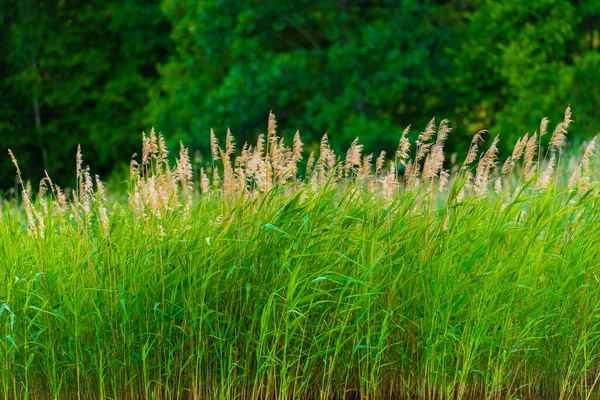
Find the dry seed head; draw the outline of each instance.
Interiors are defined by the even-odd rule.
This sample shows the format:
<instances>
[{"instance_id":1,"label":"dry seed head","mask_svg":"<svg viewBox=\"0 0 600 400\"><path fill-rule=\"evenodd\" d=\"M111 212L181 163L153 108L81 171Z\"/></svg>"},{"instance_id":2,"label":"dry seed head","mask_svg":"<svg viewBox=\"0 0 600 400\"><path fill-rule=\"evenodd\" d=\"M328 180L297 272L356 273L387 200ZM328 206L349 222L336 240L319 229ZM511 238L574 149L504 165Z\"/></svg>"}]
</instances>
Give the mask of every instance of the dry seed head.
<instances>
[{"instance_id":1,"label":"dry seed head","mask_svg":"<svg viewBox=\"0 0 600 400\"><path fill-rule=\"evenodd\" d=\"M513 149L512 155L508 157L502 168L502 175L507 176L512 169L520 159L523 154L528 141L528 133L523 138L519 138Z\"/></svg>"},{"instance_id":2,"label":"dry seed head","mask_svg":"<svg viewBox=\"0 0 600 400\"><path fill-rule=\"evenodd\" d=\"M219 144L214 132L214 131L211 127L210 134L210 143L212 158L214 161L219 160L220 153Z\"/></svg>"},{"instance_id":3,"label":"dry seed head","mask_svg":"<svg viewBox=\"0 0 600 400\"><path fill-rule=\"evenodd\" d=\"M376 165L375 163L376 169L376 175L378 175L381 171L384 165L385 161L386 152L382 150L379 156L376 160Z\"/></svg>"},{"instance_id":4,"label":"dry seed head","mask_svg":"<svg viewBox=\"0 0 600 400\"><path fill-rule=\"evenodd\" d=\"M314 166L315 160L314 152L311 152L309 155L307 163L305 178L307 179L311 176L312 170Z\"/></svg>"},{"instance_id":5,"label":"dry seed head","mask_svg":"<svg viewBox=\"0 0 600 400\"><path fill-rule=\"evenodd\" d=\"M424 182L431 182L441 169L443 165L444 160L443 151L441 151L437 145L434 145L431 151L425 160L422 173L422 178Z\"/></svg>"},{"instance_id":6,"label":"dry seed head","mask_svg":"<svg viewBox=\"0 0 600 400\"><path fill-rule=\"evenodd\" d=\"M158 161L159 165L164 163L166 166L168 159L168 155L169 153L163 136L160 132L158 138ZM159 166L158 172L162 172L162 166Z\"/></svg>"},{"instance_id":7,"label":"dry seed head","mask_svg":"<svg viewBox=\"0 0 600 400\"><path fill-rule=\"evenodd\" d=\"M244 167L239 163L236 158L234 169L234 196L240 196L244 197L247 189L247 180L246 171Z\"/></svg>"},{"instance_id":8,"label":"dry seed head","mask_svg":"<svg viewBox=\"0 0 600 400\"><path fill-rule=\"evenodd\" d=\"M590 170L590 160L594 157L595 151L596 142L596 138L594 137L586 147L583 157L581 162L583 171L589 176Z\"/></svg>"},{"instance_id":9,"label":"dry seed head","mask_svg":"<svg viewBox=\"0 0 600 400\"><path fill-rule=\"evenodd\" d=\"M209 193L210 191L210 186L208 177L205 172L203 166L200 170L200 185L201 193L205 195Z\"/></svg>"},{"instance_id":10,"label":"dry seed head","mask_svg":"<svg viewBox=\"0 0 600 400\"><path fill-rule=\"evenodd\" d=\"M445 159L444 151L443 150L444 142L451 130L448 125L450 121L446 120L442 120L438 132L438 136L436 141L431 148L431 151L425 161L422 174L423 181L432 181L434 177L441 173Z\"/></svg>"},{"instance_id":11,"label":"dry seed head","mask_svg":"<svg viewBox=\"0 0 600 400\"><path fill-rule=\"evenodd\" d=\"M33 212L34 211L37 221L37 229L35 232L39 238L44 238L44 234L45 228L43 215L36 210L34 208Z\"/></svg>"},{"instance_id":12,"label":"dry seed head","mask_svg":"<svg viewBox=\"0 0 600 400\"><path fill-rule=\"evenodd\" d=\"M390 164L390 168L386 175L382 181L382 183L384 198L388 200L388 201L394 198L397 193L398 188L397 171L395 163L392 161Z\"/></svg>"},{"instance_id":13,"label":"dry seed head","mask_svg":"<svg viewBox=\"0 0 600 400\"><path fill-rule=\"evenodd\" d=\"M528 140L525 148L524 161L523 173L526 180L528 180L532 177L535 172L536 168L534 164L534 160L537 150L537 133L535 133Z\"/></svg>"},{"instance_id":14,"label":"dry seed head","mask_svg":"<svg viewBox=\"0 0 600 400\"><path fill-rule=\"evenodd\" d=\"M156 176L154 188L158 197L158 213L161 214L174 209L179 205L178 201L181 200L182 203L187 204L187 200L189 200L189 196L191 193L185 191L186 186L182 184L182 197L178 196L177 178L178 172L175 170L168 169L163 176Z\"/></svg>"},{"instance_id":15,"label":"dry seed head","mask_svg":"<svg viewBox=\"0 0 600 400\"><path fill-rule=\"evenodd\" d=\"M472 173L469 172L466 179L465 183L461 188L457 196L457 201L461 201L465 198L467 193L472 189L473 185L473 177Z\"/></svg>"},{"instance_id":16,"label":"dry seed head","mask_svg":"<svg viewBox=\"0 0 600 400\"><path fill-rule=\"evenodd\" d=\"M267 155L265 159L265 164L264 185L264 190L265 192L269 192L273 186L272 184L273 182L273 170L269 155Z\"/></svg>"},{"instance_id":17,"label":"dry seed head","mask_svg":"<svg viewBox=\"0 0 600 400\"><path fill-rule=\"evenodd\" d=\"M79 182L82 176L83 166L83 162L81 150L81 146L79 145L78 144L76 155L76 176Z\"/></svg>"},{"instance_id":18,"label":"dry seed head","mask_svg":"<svg viewBox=\"0 0 600 400\"><path fill-rule=\"evenodd\" d=\"M274 170L279 177L279 172L284 164L285 165L287 149L279 139L275 135L270 142L270 159L272 162Z\"/></svg>"},{"instance_id":19,"label":"dry seed head","mask_svg":"<svg viewBox=\"0 0 600 400\"><path fill-rule=\"evenodd\" d=\"M567 131L563 128L561 124L559 124L555 130L551 138L550 145L557 148L562 146L564 143L566 139L566 135Z\"/></svg>"},{"instance_id":20,"label":"dry seed head","mask_svg":"<svg viewBox=\"0 0 600 400\"><path fill-rule=\"evenodd\" d=\"M562 147L566 139L567 128L573 121L571 118L571 110L569 105L565 112L564 120L558 124L552 136L550 141L550 145L554 147Z\"/></svg>"},{"instance_id":21,"label":"dry seed head","mask_svg":"<svg viewBox=\"0 0 600 400\"><path fill-rule=\"evenodd\" d=\"M226 140L226 149L225 153L228 157L229 156L233 155L235 151L235 143L234 138L229 128L227 129Z\"/></svg>"},{"instance_id":22,"label":"dry seed head","mask_svg":"<svg viewBox=\"0 0 600 400\"><path fill-rule=\"evenodd\" d=\"M151 148L150 141L148 137L146 137L145 132L142 132L142 165L146 165L150 156L151 152Z\"/></svg>"},{"instance_id":23,"label":"dry seed head","mask_svg":"<svg viewBox=\"0 0 600 400\"><path fill-rule=\"evenodd\" d=\"M358 178L361 180L366 180L370 177L372 168L372 162L373 154L363 156L362 165L362 166L359 171Z\"/></svg>"},{"instance_id":24,"label":"dry seed head","mask_svg":"<svg viewBox=\"0 0 600 400\"><path fill-rule=\"evenodd\" d=\"M100 224L105 235L108 235L109 231L109 221L108 217L107 210L102 203L102 202L106 200L106 196L104 187L98 175L95 176L97 190L99 201L99 208L98 208L100 216Z\"/></svg>"},{"instance_id":25,"label":"dry seed head","mask_svg":"<svg viewBox=\"0 0 600 400\"><path fill-rule=\"evenodd\" d=\"M500 136L496 136L493 141L489 148L480 159L476 169L476 172L474 184L474 191L477 196L482 196L487 192L489 180L490 170L495 167L497 162L497 150L498 152L497 144Z\"/></svg>"},{"instance_id":26,"label":"dry seed head","mask_svg":"<svg viewBox=\"0 0 600 400\"><path fill-rule=\"evenodd\" d=\"M253 150L252 146L249 146L247 142L243 145L240 156L235 159L235 163L233 163L237 166L244 166L249 162L252 157Z\"/></svg>"},{"instance_id":27,"label":"dry seed head","mask_svg":"<svg viewBox=\"0 0 600 400\"><path fill-rule=\"evenodd\" d=\"M23 184L21 172L16 158L11 150L9 148L8 152L12 162L15 166L17 173L18 178L22 186L23 186Z\"/></svg>"},{"instance_id":28,"label":"dry seed head","mask_svg":"<svg viewBox=\"0 0 600 400\"><path fill-rule=\"evenodd\" d=\"M180 182L183 193L187 195L191 192L193 183L192 182L192 167L188 153L188 149L184 147L182 142L180 140L180 146L179 159L176 160L176 179Z\"/></svg>"},{"instance_id":29,"label":"dry seed head","mask_svg":"<svg viewBox=\"0 0 600 400\"><path fill-rule=\"evenodd\" d=\"M278 138L276 136L276 132L277 124L275 115L271 110L270 112L268 122L268 131L267 129L269 143L270 142L274 141Z\"/></svg>"},{"instance_id":30,"label":"dry seed head","mask_svg":"<svg viewBox=\"0 0 600 400\"><path fill-rule=\"evenodd\" d=\"M52 192L54 192L54 185L50 177L49 176L48 172L45 169L44 171L45 177L41 180L45 180L45 181Z\"/></svg>"},{"instance_id":31,"label":"dry seed head","mask_svg":"<svg viewBox=\"0 0 600 400\"><path fill-rule=\"evenodd\" d=\"M409 160L405 165L404 179L407 189L411 189L417 186L418 182L417 181L418 171L415 167L412 160Z\"/></svg>"},{"instance_id":32,"label":"dry seed head","mask_svg":"<svg viewBox=\"0 0 600 400\"><path fill-rule=\"evenodd\" d=\"M547 132L547 129L549 122L548 118L544 117L541 122L540 125L540 138L544 136Z\"/></svg>"},{"instance_id":33,"label":"dry seed head","mask_svg":"<svg viewBox=\"0 0 600 400\"><path fill-rule=\"evenodd\" d=\"M140 191L138 189L138 183L136 183L135 188L133 192L129 194L129 203L131 210L135 213L137 213L143 211L143 204Z\"/></svg>"},{"instance_id":34,"label":"dry seed head","mask_svg":"<svg viewBox=\"0 0 600 400\"><path fill-rule=\"evenodd\" d=\"M255 181L259 180L257 177L261 172L264 172L264 161L261 153L258 149L258 144L257 149L249 148L247 153L249 153L248 158L245 164L246 172L245 171L246 176L250 178L254 176Z\"/></svg>"},{"instance_id":35,"label":"dry seed head","mask_svg":"<svg viewBox=\"0 0 600 400\"><path fill-rule=\"evenodd\" d=\"M337 158L329 145L328 136L326 133L321 140L320 151L320 155L318 163L325 166L329 171L333 170L337 160Z\"/></svg>"},{"instance_id":36,"label":"dry seed head","mask_svg":"<svg viewBox=\"0 0 600 400\"><path fill-rule=\"evenodd\" d=\"M483 134L487 133L486 129L481 131L477 132L472 139L468 154L463 165L466 167L472 163L475 159L477 155L478 151L478 141L482 140L482 138Z\"/></svg>"},{"instance_id":37,"label":"dry seed head","mask_svg":"<svg viewBox=\"0 0 600 400\"><path fill-rule=\"evenodd\" d=\"M137 180L139 173L138 169L139 165L137 161L136 160L132 158L130 162L130 180L131 182L135 182ZM135 153L133 157L137 156L135 155Z\"/></svg>"},{"instance_id":38,"label":"dry seed head","mask_svg":"<svg viewBox=\"0 0 600 400\"><path fill-rule=\"evenodd\" d=\"M581 164L575 168L573 173L570 179L568 184L570 188L575 188L579 187L583 191L587 191L590 185L590 178L591 174L590 167L590 160L594 157L596 137L595 139L594 137L586 147L584 154L581 161Z\"/></svg>"},{"instance_id":39,"label":"dry seed head","mask_svg":"<svg viewBox=\"0 0 600 400\"><path fill-rule=\"evenodd\" d=\"M97 189L97 193L99 197L102 201L106 201L106 192L103 184L98 175L95 175L96 185Z\"/></svg>"},{"instance_id":40,"label":"dry seed head","mask_svg":"<svg viewBox=\"0 0 600 400\"><path fill-rule=\"evenodd\" d=\"M442 192L444 191L449 179L449 171L447 170L442 169L441 171L440 169L439 180L439 191Z\"/></svg>"},{"instance_id":41,"label":"dry seed head","mask_svg":"<svg viewBox=\"0 0 600 400\"><path fill-rule=\"evenodd\" d=\"M471 164L475 159L477 155L478 151L478 146L474 141L470 148L466 158L465 163L464 162L465 167Z\"/></svg>"},{"instance_id":42,"label":"dry seed head","mask_svg":"<svg viewBox=\"0 0 600 400\"><path fill-rule=\"evenodd\" d=\"M65 212L68 206L66 197L59 186L55 185L57 204L58 202L60 212L62 213Z\"/></svg>"},{"instance_id":43,"label":"dry seed head","mask_svg":"<svg viewBox=\"0 0 600 400\"><path fill-rule=\"evenodd\" d=\"M296 176L296 162L294 158L292 149L285 146L283 142L283 138L281 138L278 143L277 149L278 149L277 153L273 155L278 157L276 161L274 157L274 171L279 185L283 185L291 178Z\"/></svg>"},{"instance_id":44,"label":"dry seed head","mask_svg":"<svg viewBox=\"0 0 600 400\"><path fill-rule=\"evenodd\" d=\"M519 139L516 144L513 150L513 152L511 158L512 162L514 163L518 162L521 157L523 154L526 146L528 142L528 134L525 134L525 136Z\"/></svg>"},{"instance_id":45,"label":"dry seed head","mask_svg":"<svg viewBox=\"0 0 600 400\"><path fill-rule=\"evenodd\" d=\"M417 146L416 163L418 163L428 154L430 149L432 145L431 143L425 143L417 141Z\"/></svg>"},{"instance_id":46,"label":"dry seed head","mask_svg":"<svg viewBox=\"0 0 600 400\"><path fill-rule=\"evenodd\" d=\"M303 144L301 140L299 130L297 130L294 137L293 142L293 161L297 163L298 162L302 159Z\"/></svg>"},{"instance_id":47,"label":"dry seed head","mask_svg":"<svg viewBox=\"0 0 600 400\"><path fill-rule=\"evenodd\" d=\"M578 167L574 169L573 173L569 180L568 185L570 189L574 189L578 187L581 177L581 169L578 165Z\"/></svg>"},{"instance_id":48,"label":"dry seed head","mask_svg":"<svg viewBox=\"0 0 600 400\"><path fill-rule=\"evenodd\" d=\"M40 181L39 185L38 198L43 211L44 216L48 216L48 209L47 202L45 196L48 190L49 185L52 191L55 189L53 189L51 180L47 177L47 171L45 171L46 177L42 178Z\"/></svg>"},{"instance_id":49,"label":"dry seed head","mask_svg":"<svg viewBox=\"0 0 600 400\"><path fill-rule=\"evenodd\" d=\"M550 183L552 175L554 171L554 168L556 164L556 154L552 150L550 159L546 167L539 176L536 184L536 188L547 189Z\"/></svg>"},{"instance_id":50,"label":"dry seed head","mask_svg":"<svg viewBox=\"0 0 600 400\"><path fill-rule=\"evenodd\" d=\"M422 132L419 138L419 141L423 143L426 142L432 138L435 132L435 117L430 120L424 132Z\"/></svg>"},{"instance_id":51,"label":"dry seed head","mask_svg":"<svg viewBox=\"0 0 600 400\"><path fill-rule=\"evenodd\" d=\"M156 159L158 155L158 149L159 149L158 145L157 136L154 127L152 127L151 130L149 139L150 151L150 155L152 159Z\"/></svg>"},{"instance_id":52,"label":"dry seed head","mask_svg":"<svg viewBox=\"0 0 600 400\"><path fill-rule=\"evenodd\" d=\"M262 158L264 150L265 142L264 134L260 134L258 137L256 146L255 150L255 154Z\"/></svg>"},{"instance_id":53,"label":"dry seed head","mask_svg":"<svg viewBox=\"0 0 600 400\"><path fill-rule=\"evenodd\" d=\"M23 187L22 194L23 204L27 219L28 233L30 235L37 235L36 226L36 221L35 223L36 215L36 211L32 203L31 198L31 185L29 181Z\"/></svg>"},{"instance_id":54,"label":"dry seed head","mask_svg":"<svg viewBox=\"0 0 600 400\"><path fill-rule=\"evenodd\" d=\"M400 139L398 147L396 152L396 156L400 161L403 165L405 161L409 156L410 142L407 137L410 131L411 125L408 125L403 132Z\"/></svg>"},{"instance_id":55,"label":"dry seed head","mask_svg":"<svg viewBox=\"0 0 600 400\"><path fill-rule=\"evenodd\" d=\"M353 171L355 167L359 167L361 165L362 161L361 162L362 157L363 145L358 144L359 137L355 138L347 152L344 167L345 171L349 172Z\"/></svg>"},{"instance_id":56,"label":"dry seed head","mask_svg":"<svg viewBox=\"0 0 600 400\"><path fill-rule=\"evenodd\" d=\"M438 136L437 134L436 144L439 146L443 146L443 144L447 138L449 133L451 132L451 128L449 126L450 121L446 119L445 119L440 122L440 124L438 130Z\"/></svg>"},{"instance_id":57,"label":"dry seed head","mask_svg":"<svg viewBox=\"0 0 600 400\"><path fill-rule=\"evenodd\" d=\"M213 185L216 189L220 184L220 177L218 168L215 167L212 172L213 172Z\"/></svg>"},{"instance_id":58,"label":"dry seed head","mask_svg":"<svg viewBox=\"0 0 600 400\"><path fill-rule=\"evenodd\" d=\"M221 153L221 159L223 163L223 189L225 194L229 197L233 196L235 189L235 183L234 172L231 163L229 155L225 152L223 150L219 149Z\"/></svg>"},{"instance_id":59,"label":"dry seed head","mask_svg":"<svg viewBox=\"0 0 600 400\"><path fill-rule=\"evenodd\" d=\"M82 171L84 172L82 173L84 180L83 178L83 183L82 190L80 194L89 195L93 194L93 183L90 171L90 167L86 165L86 169Z\"/></svg>"},{"instance_id":60,"label":"dry seed head","mask_svg":"<svg viewBox=\"0 0 600 400\"><path fill-rule=\"evenodd\" d=\"M86 214L90 213L93 190L93 182L91 177L90 170L89 166L88 166L80 172L80 176L79 189L78 197L82 207Z\"/></svg>"},{"instance_id":61,"label":"dry seed head","mask_svg":"<svg viewBox=\"0 0 600 400\"><path fill-rule=\"evenodd\" d=\"M486 163L486 164L492 168L496 166L497 156L497 150L498 152L497 144L499 140L499 136L497 135L494 139L490 147L486 152L483 157L483 159Z\"/></svg>"},{"instance_id":62,"label":"dry seed head","mask_svg":"<svg viewBox=\"0 0 600 400\"><path fill-rule=\"evenodd\" d=\"M510 171L512 167L514 164L512 160L512 156L509 156L506 160L502 166L501 172L502 176L506 176Z\"/></svg>"},{"instance_id":63,"label":"dry seed head","mask_svg":"<svg viewBox=\"0 0 600 400\"><path fill-rule=\"evenodd\" d=\"M156 186L156 177L151 176L144 182L138 180L138 189L141 196L142 201L145 206L157 216L160 216L161 206L161 197L158 193Z\"/></svg>"},{"instance_id":64,"label":"dry seed head","mask_svg":"<svg viewBox=\"0 0 600 400\"><path fill-rule=\"evenodd\" d=\"M249 160L246 166L246 177L253 177L256 184L261 190L264 189L265 181L266 168L265 161L263 154L265 142L264 135L260 134L257 140L257 144L252 153L252 156Z\"/></svg>"}]
</instances>

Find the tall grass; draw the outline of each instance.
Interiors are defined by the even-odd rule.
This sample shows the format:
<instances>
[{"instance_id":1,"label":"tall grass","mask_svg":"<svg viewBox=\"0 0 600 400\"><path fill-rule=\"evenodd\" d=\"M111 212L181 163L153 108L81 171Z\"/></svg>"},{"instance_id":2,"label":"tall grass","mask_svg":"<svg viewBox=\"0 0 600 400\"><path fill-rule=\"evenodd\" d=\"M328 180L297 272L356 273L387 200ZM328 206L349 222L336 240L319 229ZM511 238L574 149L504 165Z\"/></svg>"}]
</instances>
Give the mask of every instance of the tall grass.
<instances>
[{"instance_id":1,"label":"tall grass","mask_svg":"<svg viewBox=\"0 0 600 400\"><path fill-rule=\"evenodd\" d=\"M570 109L550 138L544 137L548 124L544 119L540 131L519 141L511 158L498 166L495 138L481 151L483 133L477 133L466 161L447 172L442 143L451 131L446 120L436 128L432 121L412 148L404 132L392 161L365 156L356 141L342 160L329 149L327 136L303 175L297 171L303 149L298 135L290 149L276 135L274 115L270 117L267 139L236 154L232 136L228 133L224 150L212 134L213 165L201 170L194 190L189 158L183 145L174 167L169 164L162 136L145 135L141 161L132 163L129 205L108 203L101 180L94 182L78 151L78 184L69 198L47 177L35 201L24 182L22 204L4 203L0 223L0 392L5 399L70 398L157 399L424 398L459 399L541 398L598 398L600 394L600 265L598 261L600 210L591 142L578 162L560 156L570 118Z\"/></svg>"}]
</instances>

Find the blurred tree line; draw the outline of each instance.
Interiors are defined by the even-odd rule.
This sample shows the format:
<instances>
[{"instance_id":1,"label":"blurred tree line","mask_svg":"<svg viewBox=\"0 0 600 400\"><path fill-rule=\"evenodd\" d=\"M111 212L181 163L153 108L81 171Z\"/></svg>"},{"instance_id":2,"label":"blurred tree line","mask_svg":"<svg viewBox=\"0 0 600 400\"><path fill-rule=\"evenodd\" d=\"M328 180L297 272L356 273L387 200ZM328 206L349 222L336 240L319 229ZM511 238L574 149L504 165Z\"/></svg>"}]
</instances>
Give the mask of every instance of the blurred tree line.
<instances>
[{"instance_id":1,"label":"blurred tree line","mask_svg":"<svg viewBox=\"0 0 600 400\"><path fill-rule=\"evenodd\" d=\"M580 139L588 138L600 131L600 2L596 0L575 1L559 0L459 0L453 1L403 0L237 1L231 0L0 0L0 188L13 186L15 173L5 152L10 146L19 158L24 175L34 180L41 177L44 169L62 185L72 185L76 145L81 142L85 159L101 177L122 173L139 144L142 131L154 126L174 142L181 141L207 156L210 127L223 137L228 126L240 142L253 139L265 130L269 109L275 111L281 129L291 134L299 128L305 142L316 144L324 132L329 132L333 146L344 148L358 135L368 151L394 150L401 131L410 123L417 134L433 116L450 119L455 129L449 140L449 151L464 151L473 132L485 128L500 134L505 151L525 132L535 130L544 115L558 123L567 105L571 103L576 123L570 133Z\"/></svg>"}]
</instances>

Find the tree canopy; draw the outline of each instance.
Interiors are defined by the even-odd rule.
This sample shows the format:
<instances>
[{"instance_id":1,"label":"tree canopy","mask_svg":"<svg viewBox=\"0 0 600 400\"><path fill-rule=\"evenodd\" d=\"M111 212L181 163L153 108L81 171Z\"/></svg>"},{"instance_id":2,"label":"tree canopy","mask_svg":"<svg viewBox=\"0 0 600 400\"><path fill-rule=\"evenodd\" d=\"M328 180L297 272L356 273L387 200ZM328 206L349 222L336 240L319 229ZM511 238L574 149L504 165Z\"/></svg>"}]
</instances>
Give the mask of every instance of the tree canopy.
<instances>
[{"instance_id":1,"label":"tree canopy","mask_svg":"<svg viewBox=\"0 0 600 400\"><path fill-rule=\"evenodd\" d=\"M559 121L567 105L573 106L575 125L571 132L583 140L600 131L600 2L594 1L540 0L532 3L513 0L416 1L366 1L334 0L281 2L210 0L113 1L49 0L0 0L0 140L3 155L9 147L19 156L26 177L41 177L45 170L62 184L73 184L75 149L80 142L87 162L104 177L122 170L137 146L142 131L154 126L171 140L208 154L210 128L222 136L228 127L241 140L254 140L265 128L270 109L277 114L280 127L291 132L299 129L309 146L328 131L333 145L342 148L358 136L367 150L393 150L403 129L410 123L417 134L433 116L450 119L455 129L448 142L451 151L464 151L474 131L485 128L501 135L501 144L511 147L516 137L535 130L543 115ZM7 155L0 157L0 187L8 188L14 183L14 170Z\"/></svg>"}]
</instances>

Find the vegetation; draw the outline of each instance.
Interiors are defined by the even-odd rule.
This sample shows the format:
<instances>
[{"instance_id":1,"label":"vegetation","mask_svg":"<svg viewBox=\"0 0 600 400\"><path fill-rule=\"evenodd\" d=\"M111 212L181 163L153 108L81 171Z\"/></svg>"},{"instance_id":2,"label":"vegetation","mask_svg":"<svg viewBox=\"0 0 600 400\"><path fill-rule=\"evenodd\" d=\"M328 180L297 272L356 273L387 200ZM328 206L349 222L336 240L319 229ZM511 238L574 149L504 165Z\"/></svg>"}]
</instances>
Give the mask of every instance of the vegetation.
<instances>
[{"instance_id":1,"label":"vegetation","mask_svg":"<svg viewBox=\"0 0 600 400\"><path fill-rule=\"evenodd\" d=\"M369 153L382 149L393 153L398 134L409 123L424 127L432 115L453 120L456 129L446 147L464 157L472 133L484 128L504 135L499 145L500 155L507 156L521 131L532 131L543 115L557 121L566 103L578 111L571 142L578 145L600 131L598 75L600 68L600 2L593 0L538 0L530 3L519 0L446 0L360 1L334 0L279 2L212 0L0 0L0 147L2 155L10 147L18 154L26 176L38 181L46 170L58 184L73 186L75 176L70 164L80 143L93 170L105 178L126 176L128 157L136 150L137 134L152 124L170 136L170 150L177 149L180 140L207 157L210 128L230 128L241 141L255 142L270 109L274 109L283 126L300 130L309 149L317 151L319 138L326 131L336 138L334 149L340 152L358 135ZM8 158L0 158L0 189L14 188L14 175Z\"/></svg>"},{"instance_id":2,"label":"vegetation","mask_svg":"<svg viewBox=\"0 0 600 400\"><path fill-rule=\"evenodd\" d=\"M144 135L141 157L132 163L127 201L106 200L105 185L84 166L80 150L77 154L77 186L69 197L47 176L35 200L17 165L22 201L4 202L0 218L0 394L5 398L209 398L232 399L351 398L534 399L597 398L600 392L600 289L597 256L600 194L593 155L595 140L589 141L578 160L562 154L572 114L568 108L562 121L551 131L545 118L536 133L519 138L509 159L497 162L498 140L481 131L474 136L466 160L445 170L444 143L452 134L448 121L430 122L412 145L406 128L391 159L366 154L355 140L343 158L336 155L324 136L318 154L305 161L299 134L288 147L277 135L275 117L271 113L267 134L236 153L233 137L228 132L223 148L211 134L212 163L193 176L188 151L182 144L176 162L170 164L163 135Z\"/></svg>"}]
</instances>

